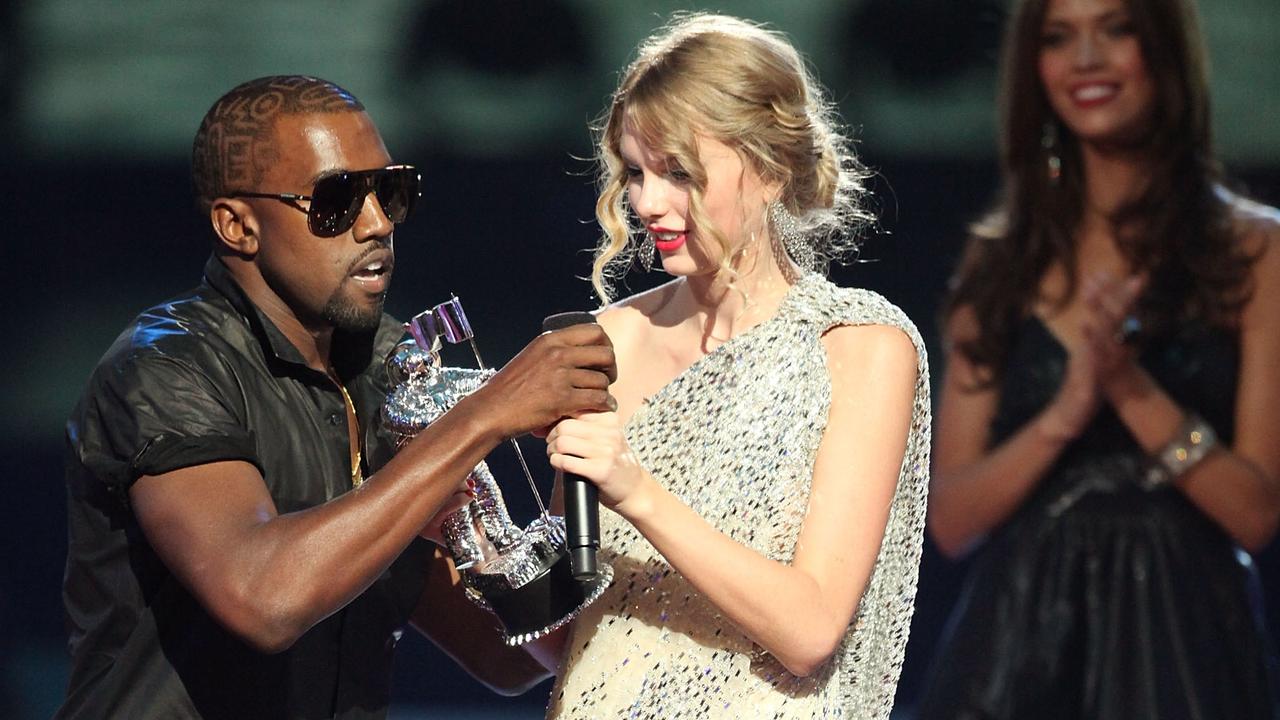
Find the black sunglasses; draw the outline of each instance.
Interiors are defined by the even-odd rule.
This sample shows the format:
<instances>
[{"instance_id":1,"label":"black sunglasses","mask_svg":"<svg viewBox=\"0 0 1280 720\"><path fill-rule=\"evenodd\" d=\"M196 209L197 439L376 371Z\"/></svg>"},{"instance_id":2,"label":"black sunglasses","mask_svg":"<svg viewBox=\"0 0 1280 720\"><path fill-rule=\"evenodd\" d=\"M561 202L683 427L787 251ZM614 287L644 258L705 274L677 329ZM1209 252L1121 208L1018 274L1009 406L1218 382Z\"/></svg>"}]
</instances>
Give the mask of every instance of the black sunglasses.
<instances>
[{"instance_id":1,"label":"black sunglasses","mask_svg":"<svg viewBox=\"0 0 1280 720\"><path fill-rule=\"evenodd\" d=\"M307 214L309 230L318 237L333 237L344 233L353 226L369 193L374 193L384 213L394 223L400 223L407 218L420 194L420 173L408 164L369 170L339 172L322 178L316 182L310 195L301 195L288 193L230 192L225 197L238 197L276 199L286 202ZM309 201L309 207L299 206L298 201Z\"/></svg>"}]
</instances>

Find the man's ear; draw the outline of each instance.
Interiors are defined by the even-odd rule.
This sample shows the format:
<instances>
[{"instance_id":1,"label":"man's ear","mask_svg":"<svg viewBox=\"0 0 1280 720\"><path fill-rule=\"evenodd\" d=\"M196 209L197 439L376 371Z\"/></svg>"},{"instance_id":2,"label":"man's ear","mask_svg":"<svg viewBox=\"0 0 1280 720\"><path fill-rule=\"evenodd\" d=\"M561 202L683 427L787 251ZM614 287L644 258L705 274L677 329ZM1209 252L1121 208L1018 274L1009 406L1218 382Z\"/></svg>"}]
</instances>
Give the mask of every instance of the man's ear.
<instances>
[{"instance_id":1,"label":"man's ear","mask_svg":"<svg viewBox=\"0 0 1280 720\"><path fill-rule=\"evenodd\" d=\"M242 200L220 197L213 200L210 210L210 218L213 230L220 244L228 250L244 257L253 257L258 251L258 242L259 236L257 219L251 207Z\"/></svg>"}]
</instances>

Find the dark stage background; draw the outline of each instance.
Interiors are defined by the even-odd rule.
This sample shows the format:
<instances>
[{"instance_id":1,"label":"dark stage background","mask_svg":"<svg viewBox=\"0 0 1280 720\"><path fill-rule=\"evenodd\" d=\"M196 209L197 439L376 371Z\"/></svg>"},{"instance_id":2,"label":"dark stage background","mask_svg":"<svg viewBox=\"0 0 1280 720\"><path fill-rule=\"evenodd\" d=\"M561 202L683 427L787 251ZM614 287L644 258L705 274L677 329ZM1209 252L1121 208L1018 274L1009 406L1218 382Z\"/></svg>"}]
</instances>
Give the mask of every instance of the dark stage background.
<instances>
[{"instance_id":1,"label":"dark stage background","mask_svg":"<svg viewBox=\"0 0 1280 720\"><path fill-rule=\"evenodd\" d=\"M498 365L514 354L552 311L595 307L585 277L594 236L587 122L600 110L631 47L674 8L720 10L771 22L794 37L840 105L867 162L880 172L874 183L881 228L867 239L861 262L832 271L838 282L877 289L907 309L932 344L935 378L942 372L933 315L968 221L990 200L994 187L994 53L1004 4L998 0L853 0L611 3L582 0L384 0L362 3L229 0L217 3L52 1L0 4L0 196L8 227L4 241L3 392L0 416L0 467L5 468L0 521L0 718L47 718L59 702L67 671L59 591L66 546L61 427L96 359L135 312L195 284L208 249L205 224L191 209L186 156L195 127L212 100L241 80L266 74L309 73L332 79L363 98L396 159L422 166L426 190L418 213L397 232L397 273L388 309L402 318L455 292L464 300L488 362ZM1202 8L1214 63L1215 114L1223 157L1233 177L1262 200L1280 203L1280 7L1272 0L1214 0ZM491 696L412 632L401 643L393 718L540 717L547 685L514 700ZM903 708L914 699L964 569L926 550L918 608L900 694ZM533 513L509 450L500 447L492 461L522 522ZM1274 549L1260 555L1273 627L1280 624L1280 569ZM523 443L545 487L551 478L538 441ZM661 277L633 277L633 289L649 287Z\"/></svg>"}]
</instances>

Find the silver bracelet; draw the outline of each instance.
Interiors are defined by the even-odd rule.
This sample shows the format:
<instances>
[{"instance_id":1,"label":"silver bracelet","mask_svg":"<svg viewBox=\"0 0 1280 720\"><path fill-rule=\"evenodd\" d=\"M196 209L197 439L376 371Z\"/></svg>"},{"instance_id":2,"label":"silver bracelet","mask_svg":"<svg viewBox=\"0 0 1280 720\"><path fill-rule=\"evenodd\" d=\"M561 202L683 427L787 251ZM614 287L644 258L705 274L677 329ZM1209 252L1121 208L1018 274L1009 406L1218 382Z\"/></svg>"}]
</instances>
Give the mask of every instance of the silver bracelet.
<instances>
[{"instance_id":1,"label":"silver bracelet","mask_svg":"<svg viewBox=\"0 0 1280 720\"><path fill-rule=\"evenodd\" d=\"M1184 474L1203 459L1219 443L1215 431L1204 419L1194 413L1189 412L1174 437L1151 457L1151 462L1146 474L1143 485L1150 490L1169 484Z\"/></svg>"}]
</instances>

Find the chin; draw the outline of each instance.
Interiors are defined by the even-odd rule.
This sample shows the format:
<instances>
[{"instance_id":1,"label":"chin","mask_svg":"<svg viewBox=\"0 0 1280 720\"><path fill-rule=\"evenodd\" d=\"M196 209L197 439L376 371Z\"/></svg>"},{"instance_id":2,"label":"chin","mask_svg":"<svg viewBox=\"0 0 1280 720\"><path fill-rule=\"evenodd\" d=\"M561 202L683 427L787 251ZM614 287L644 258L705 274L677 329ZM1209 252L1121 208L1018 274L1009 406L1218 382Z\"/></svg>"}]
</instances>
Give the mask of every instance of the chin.
<instances>
[{"instance_id":1,"label":"chin","mask_svg":"<svg viewBox=\"0 0 1280 720\"><path fill-rule=\"evenodd\" d=\"M718 274L721 269L718 261L712 260L705 257L700 257L701 253L684 250L673 254L660 256L662 270L670 275L682 277Z\"/></svg>"},{"instance_id":2,"label":"chin","mask_svg":"<svg viewBox=\"0 0 1280 720\"><path fill-rule=\"evenodd\" d=\"M1135 150L1141 147L1149 137L1149 133L1140 130L1109 128L1103 131L1087 132L1078 134L1079 141L1097 147L1110 148L1116 150Z\"/></svg>"},{"instance_id":3,"label":"chin","mask_svg":"<svg viewBox=\"0 0 1280 720\"><path fill-rule=\"evenodd\" d=\"M705 268L701 267L689 257L686 255L676 256L664 257L661 264L663 272L676 277L693 276L705 273Z\"/></svg>"},{"instance_id":4,"label":"chin","mask_svg":"<svg viewBox=\"0 0 1280 720\"><path fill-rule=\"evenodd\" d=\"M324 309L323 316L334 328L345 332L358 333L369 332L377 329L381 322L383 302L379 297L375 302L369 304L350 302L337 302L331 301Z\"/></svg>"},{"instance_id":5,"label":"chin","mask_svg":"<svg viewBox=\"0 0 1280 720\"><path fill-rule=\"evenodd\" d=\"M1101 146L1130 147L1142 144L1150 136L1151 122L1147 115L1134 112L1119 112L1103 116L1078 118L1073 122L1065 122L1068 128L1080 142Z\"/></svg>"}]
</instances>

